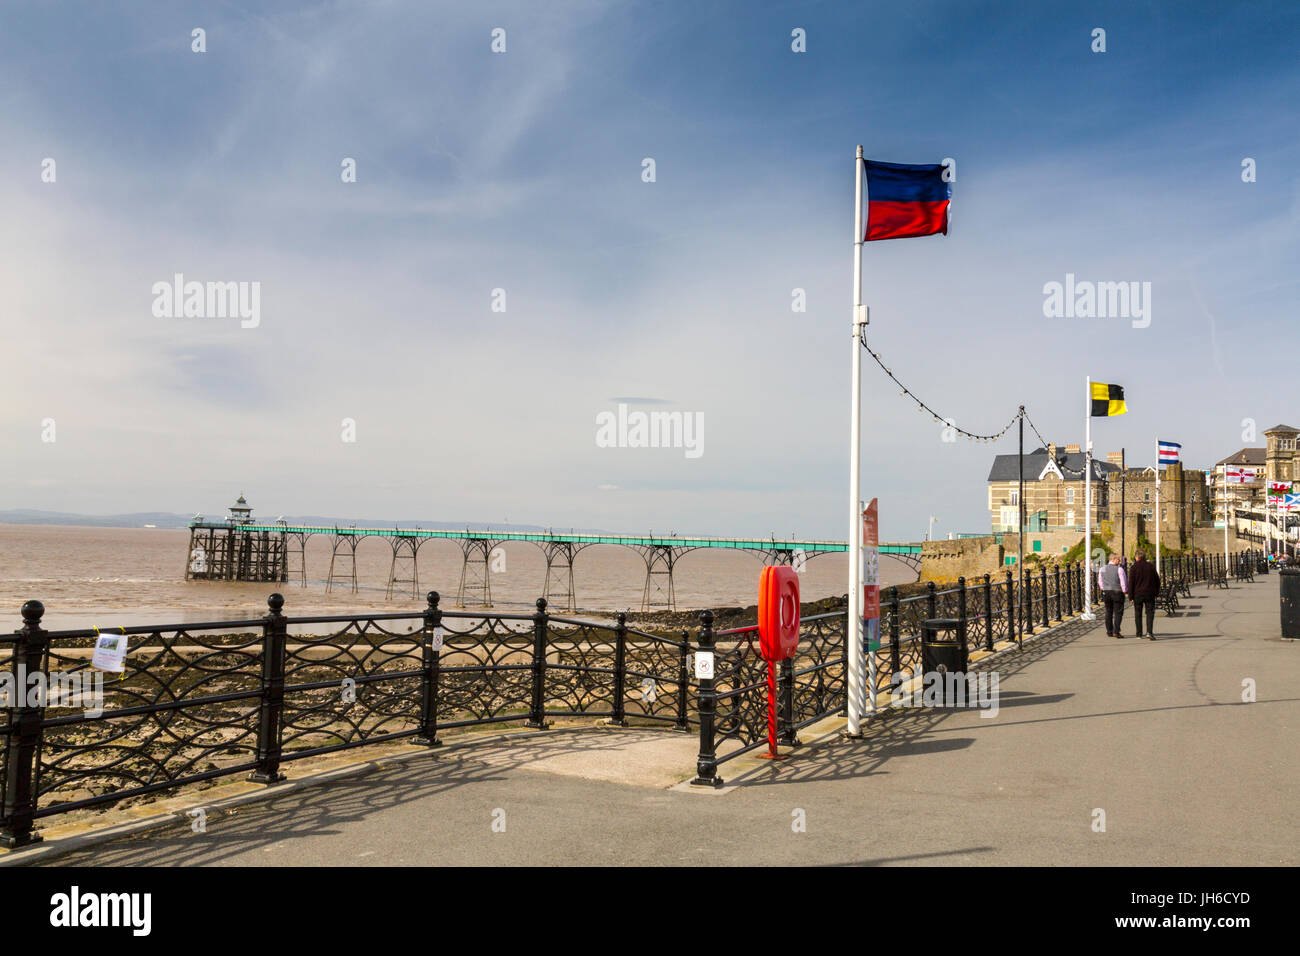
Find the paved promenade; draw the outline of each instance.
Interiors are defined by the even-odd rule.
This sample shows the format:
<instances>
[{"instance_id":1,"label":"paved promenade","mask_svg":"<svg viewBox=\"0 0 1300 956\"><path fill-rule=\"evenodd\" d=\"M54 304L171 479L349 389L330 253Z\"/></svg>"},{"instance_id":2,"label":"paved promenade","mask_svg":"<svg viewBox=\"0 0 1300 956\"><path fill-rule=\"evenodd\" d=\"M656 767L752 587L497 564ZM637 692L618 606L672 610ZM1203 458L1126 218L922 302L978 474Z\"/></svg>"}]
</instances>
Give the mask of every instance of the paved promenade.
<instances>
[{"instance_id":1,"label":"paved promenade","mask_svg":"<svg viewBox=\"0 0 1300 956\"><path fill-rule=\"evenodd\" d=\"M1243 865L1300 863L1300 644L1280 641L1276 574L1223 591L1196 586L1176 619L1157 612L1157 642L1135 640L1130 606L1123 641L1106 637L1101 624L1068 623L997 660L1002 709L990 720L976 710L903 712L869 725L865 739L848 742L829 732L777 766L753 760L722 765L729 788L717 794L674 787L693 765L694 738L651 732L579 729L444 749L378 770L209 815L206 834L193 833L188 821L48 859L52 865L697 864L896 864ZM1246 679L1256 681L1256 703L1241 702ZM1098 809L1105 812L1105 832L1093 832Z\"/></svg>"}]
</instances>

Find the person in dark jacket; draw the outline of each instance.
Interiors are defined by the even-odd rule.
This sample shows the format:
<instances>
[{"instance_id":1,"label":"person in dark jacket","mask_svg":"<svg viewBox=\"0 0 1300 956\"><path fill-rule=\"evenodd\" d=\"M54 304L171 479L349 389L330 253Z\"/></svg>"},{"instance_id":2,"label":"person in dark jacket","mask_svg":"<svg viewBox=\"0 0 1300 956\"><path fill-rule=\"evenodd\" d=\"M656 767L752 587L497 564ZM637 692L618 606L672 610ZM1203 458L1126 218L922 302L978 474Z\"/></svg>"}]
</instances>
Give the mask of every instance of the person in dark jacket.
<instances>
[{"instance_id":1,"label":"person in dark jacket","mask_svg":"<svg viewBox=\"0 0 1300 956\"><path fill-rule=\"evenodd\" d=\"M1146 558L1144 552L1138 552L1134 563L1129 570L1127 592L1134 605L1134 614L1138 638L1143 638L1143 612L1145 611L1147 637L1152 641L1156 639L1154 633L1155 602L1160 590L1160 578L1154 566Z\"/></svg>"}]
</instances>

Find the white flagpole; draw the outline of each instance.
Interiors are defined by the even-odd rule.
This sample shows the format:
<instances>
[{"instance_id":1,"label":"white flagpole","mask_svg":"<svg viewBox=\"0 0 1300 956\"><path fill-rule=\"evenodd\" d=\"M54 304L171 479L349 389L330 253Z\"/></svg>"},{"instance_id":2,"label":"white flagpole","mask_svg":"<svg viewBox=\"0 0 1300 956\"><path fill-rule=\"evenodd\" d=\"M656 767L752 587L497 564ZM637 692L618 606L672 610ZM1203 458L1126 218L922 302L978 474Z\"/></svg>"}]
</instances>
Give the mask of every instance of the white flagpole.
<instances>
[{"instance_id":1,"label":"white flagpole","mask_svg":"<svg viewBox=\"0 0 1300 956\"><path fill-rule=\"evenodd\" d=\"M848 660L847 713L847 735L860 736L860 721L863 708L864 662L861 613L861 528L860 461L861 331L865 316L862 304L861 258L863 239L863 147L858 144L855 161L855 196L853 278L851 423L850 480L850 518L847 538L849 559L846 640Z\"/></svg>"},{"instance_id":2,"label":"white flagpole","mask_svg":"<svg viewBox=\"0 0 1300 956\"><path fill-rule=\"evenodd\" d=\"M1271 550L1272 533L1269 512L1269 500L1271 493L1271 482L1266 473L1265 482L1264 513L1266 527L1265 542L1265 546L1266 553Z\"/></svg>"},{"instance_id":3,"label":"white flagpole","mask_svg":"<svg viewBox=\"0 0 1300 956\"><path fill-rule=\"evenodd\" d=\"M1156 576L1160 579L1160 438L1156 438Z\"/></svg>"},{"instance_id":4,"label":"white flagpole","mask_svg":"<svg viewBox=\"0 0 1300 956\"><path fill-rule=\"evenodd\" d=\"M1224 505L1224 566L1226 572L1226 568L1228 557L1228 521L1230 510L1228 499L1228 481L1227 479L1228 467L1225 463L1223 467L1224 471L1223 493Z\"/></svg>"},{"instance_id":5,"label":"white flagpole","mask_svg":"<svg viewBox=\"0 0 1300 956\"><path fill-rule=\"evenodd\" d=\"M1093 570L1091 560L1091 520L1092 516L1091 481L1091 460L1092 444L1090 434L1091 404L1091 378L1086 376L1085 431L1085 526L1084 551L1086 570L1084 608L1080 618L1087 621L1095 620L1095 615L1092 610L1092 588Z\"/></svg>"}]
</instances>

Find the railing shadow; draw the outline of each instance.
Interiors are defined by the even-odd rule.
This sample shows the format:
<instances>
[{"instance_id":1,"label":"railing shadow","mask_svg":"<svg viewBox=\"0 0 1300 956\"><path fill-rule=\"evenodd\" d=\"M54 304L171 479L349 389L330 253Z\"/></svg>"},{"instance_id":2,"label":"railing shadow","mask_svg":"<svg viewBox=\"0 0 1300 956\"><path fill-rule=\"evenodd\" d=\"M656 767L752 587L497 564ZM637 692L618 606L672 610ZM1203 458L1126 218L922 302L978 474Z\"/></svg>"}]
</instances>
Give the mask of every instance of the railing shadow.
<instances>
[{"instance_id":1,"label":"railing shadow","mask_svg":"<svg viewBox=\"0 0 1300 956\"><path fill-rule=\"evenodd\" d=\"M443 752L435 751L363 773L320 781L246 804L207 810L206 833L194 833L190 817L178 815L175 823L135 836L76 850L44 863L37 856L27 865L88 866L174 866L219 864L254 850L287 843L284 854L267 861L277 865L293 861L296 841L342 835L347 827L381 811L429 799L471 784L506 781L508 773L542 759L609 752L625 745L630 735L668 732L628 730L602 732L583 729L575 733L561 730L515 742L494 737Z\"/></svg>"}]
</instances>

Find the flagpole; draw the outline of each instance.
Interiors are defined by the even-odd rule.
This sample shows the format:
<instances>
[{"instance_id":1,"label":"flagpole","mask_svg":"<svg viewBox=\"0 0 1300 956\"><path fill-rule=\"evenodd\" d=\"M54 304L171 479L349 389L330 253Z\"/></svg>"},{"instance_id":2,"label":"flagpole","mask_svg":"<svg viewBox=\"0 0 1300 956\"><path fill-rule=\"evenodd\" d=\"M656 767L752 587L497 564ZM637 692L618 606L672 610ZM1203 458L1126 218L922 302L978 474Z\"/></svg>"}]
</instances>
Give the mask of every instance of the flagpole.
<instances>
[{"instance_id":1,"label":"flagpole","mask_svg":"<svg viewBox=\"0 0 1300 956\"><path fill-rule=\"evenodd\" d=\"M1086 621L1096 620L1092 608L1092 583L1093 571L1091 563L1091 529L1092 509L1091 486L1091 460L1092 444L1090 434L1091 408L1091 380L1089 375L1086 379L1085 426L1085 527L1084 552L1086 572L1085 577L1085 589L1084 608L1080 618Z\"/></svg>"},{"instance_id":2,"label":"flagpole","mask_svg":"<svg viewBox=\"0 0 1300 956\"><path fill-rule=\"evenodd\" d=\"M848 658L847 717L846 733L850 736L859 736L863 699L864 668L861 611L861 514L860 475L861 327L865 324L862 303L862 246L864 237L862 215L863 187L863 146L857 145L855 162L855 196L853 276L851 425L850 482L850 517L848 533L849 578L846 632L846 652Z\"/></svg>"},{"instance_id":3,"label":"flagpole","mask_svg":"<svg viewBox=\"0 0 1300 956\"><path fill-rule=\"evenodd\" d=\"M1228 518L1230 510L1228 499L1227 476L1228 469L1226 463L1223 467L1224 478L1223 485L1224 515L1224 566L1226 572L1226 568L1228 557Z\"/></svg>"},{"instance_id":4,"label":"flagpole","mask_svg":"<svg viewBox=\"0 0 1300 956\"><path fill-rule=\"evenodd\" d=\"M1156 576L1160 579L1160 438L1156 438Z\"/></svg>"}]
</instances>

